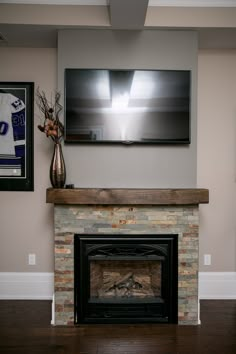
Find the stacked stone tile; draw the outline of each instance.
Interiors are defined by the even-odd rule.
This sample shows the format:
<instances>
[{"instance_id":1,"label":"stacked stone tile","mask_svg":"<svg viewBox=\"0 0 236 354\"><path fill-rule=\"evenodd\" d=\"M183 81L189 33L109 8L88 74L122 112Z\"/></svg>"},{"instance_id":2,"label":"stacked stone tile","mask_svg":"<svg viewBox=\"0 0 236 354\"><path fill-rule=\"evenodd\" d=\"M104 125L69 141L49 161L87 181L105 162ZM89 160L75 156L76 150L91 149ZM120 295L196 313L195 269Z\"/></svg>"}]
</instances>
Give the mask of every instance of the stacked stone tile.
<instances>
[{"instance_id":1,"label":"stacked stone tile","mask_svg":"<svg viewBox=\"0 0 236 354\"><path fill-rule=\"evenodd\" d=\"M55 307L55 325L74 325L74 234L82 234L91 235L95 234L110 235L125 235L138 234L142 235L157 234L178 234L178 323L183 324L194 325L198 324L198 244L199 214L198 205L192 206L147 206L143 205L129 206L83 205L55 205Z\"/></svg>"}]
</instances>

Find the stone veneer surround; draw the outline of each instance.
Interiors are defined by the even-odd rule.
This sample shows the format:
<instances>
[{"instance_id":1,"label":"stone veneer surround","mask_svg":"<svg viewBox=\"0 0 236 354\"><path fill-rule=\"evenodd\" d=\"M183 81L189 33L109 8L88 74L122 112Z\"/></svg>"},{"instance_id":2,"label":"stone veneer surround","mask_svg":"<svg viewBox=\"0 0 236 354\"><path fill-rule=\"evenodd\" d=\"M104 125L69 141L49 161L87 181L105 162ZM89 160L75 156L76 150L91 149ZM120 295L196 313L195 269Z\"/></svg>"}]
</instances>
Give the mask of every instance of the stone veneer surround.
<instances>
[{"instance_id":1,"label":"stone veneer surround","mask_svg":"<svg viewBox=\"0 0 236 354\"><path fill-rule=\"evenodd\" d=\"M199 210L198 205L115 205L61 205L55 204L54 210L55 224L55 325L74 325L74 234L126 235L135 234L178 234L178 323L182 324L195 325L199 323L198 286L198 256L199 240L198 236L199 224Z\"/></svg>"}]
</instances>

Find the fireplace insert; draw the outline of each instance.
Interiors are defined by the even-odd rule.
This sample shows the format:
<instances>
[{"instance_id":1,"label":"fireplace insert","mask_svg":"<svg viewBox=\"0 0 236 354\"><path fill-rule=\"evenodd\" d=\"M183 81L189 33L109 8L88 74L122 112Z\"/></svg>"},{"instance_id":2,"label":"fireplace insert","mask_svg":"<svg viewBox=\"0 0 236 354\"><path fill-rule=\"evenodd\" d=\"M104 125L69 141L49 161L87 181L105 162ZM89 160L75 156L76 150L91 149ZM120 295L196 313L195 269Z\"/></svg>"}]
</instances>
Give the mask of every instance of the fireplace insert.
<instances>
[{"instance_id":1,"label":"fireplace insert","mask_svg":"<svg viewBox=\"0 0 236 354\"><path fill-rule=\"evenodd\" d=\"M178 266L178 235L108 235L86 235L75 235L75 323L177 323L177 301L178 297L177 290Z\"/></svg>"}]
</instances>

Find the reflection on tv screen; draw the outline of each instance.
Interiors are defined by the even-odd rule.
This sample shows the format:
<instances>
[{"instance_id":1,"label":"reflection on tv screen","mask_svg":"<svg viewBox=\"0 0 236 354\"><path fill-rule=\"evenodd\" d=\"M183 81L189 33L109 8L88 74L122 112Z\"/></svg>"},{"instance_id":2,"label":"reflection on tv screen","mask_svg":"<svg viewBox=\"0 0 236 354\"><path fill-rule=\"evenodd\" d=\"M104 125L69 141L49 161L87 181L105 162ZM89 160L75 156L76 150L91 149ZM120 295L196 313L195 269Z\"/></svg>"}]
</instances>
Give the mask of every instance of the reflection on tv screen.
<instances>
[{"instance_id":1,"label":"reflection on tv screen","mask_svg":"<svg viewBox=\"0 0 236 354\"><path fill-rule=\"evenodd\" d=\"M190 71L170 70L115 70L93 69L66 69L65 74L65 142L83 142L138 143L190 143Z\"/></svg>"}]
</instances>

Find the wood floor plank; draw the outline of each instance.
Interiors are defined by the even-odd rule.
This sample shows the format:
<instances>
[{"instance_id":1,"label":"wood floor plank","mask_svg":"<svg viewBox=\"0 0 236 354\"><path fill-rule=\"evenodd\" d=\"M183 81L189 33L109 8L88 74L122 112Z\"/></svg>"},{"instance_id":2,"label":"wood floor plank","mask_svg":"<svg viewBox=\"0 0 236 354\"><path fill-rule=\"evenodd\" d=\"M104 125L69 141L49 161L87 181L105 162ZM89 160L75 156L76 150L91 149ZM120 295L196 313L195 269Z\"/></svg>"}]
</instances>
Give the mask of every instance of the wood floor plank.
<instances>
[{"instance_id":1,"label":"wood floor plank","mask_svg":"<svg viewBox=\"0 0 236 354\"><path fill-rule=\"evenodd\" d=\"M236 354L236 300L220 301L222 300L201 301L201 326L183 326L163 324L109 325L84 325L68 327L55 327L50 325L51 311L51 303L47 301L12 301L1 300L0 305L0 354L7 354L122 354Z\"/></svg>"}]
</instances>

